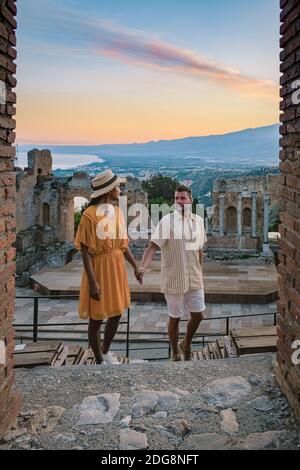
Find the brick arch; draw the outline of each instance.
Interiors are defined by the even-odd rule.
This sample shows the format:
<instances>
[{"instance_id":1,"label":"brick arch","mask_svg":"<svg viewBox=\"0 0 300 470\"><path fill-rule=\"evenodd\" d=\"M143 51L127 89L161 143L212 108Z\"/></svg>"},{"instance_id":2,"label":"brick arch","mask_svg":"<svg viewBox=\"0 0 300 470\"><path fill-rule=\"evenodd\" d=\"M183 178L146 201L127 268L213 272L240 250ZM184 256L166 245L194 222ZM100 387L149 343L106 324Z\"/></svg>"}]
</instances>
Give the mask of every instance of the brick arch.
<instances>
[{"instance_id":1,"label":"brick arch","mask_svg":"<svg viewBox=\"0 0 300 470\"><path fill-rule=\"evenodd\" d=\"M66 191L61 199L59 214L59 232L60 240L65 241L73 242L75 233L74 232L74 197L83 197L89 200L91 193L90 187L88 188L73 188Z\"/></svg>"}]
</instances>

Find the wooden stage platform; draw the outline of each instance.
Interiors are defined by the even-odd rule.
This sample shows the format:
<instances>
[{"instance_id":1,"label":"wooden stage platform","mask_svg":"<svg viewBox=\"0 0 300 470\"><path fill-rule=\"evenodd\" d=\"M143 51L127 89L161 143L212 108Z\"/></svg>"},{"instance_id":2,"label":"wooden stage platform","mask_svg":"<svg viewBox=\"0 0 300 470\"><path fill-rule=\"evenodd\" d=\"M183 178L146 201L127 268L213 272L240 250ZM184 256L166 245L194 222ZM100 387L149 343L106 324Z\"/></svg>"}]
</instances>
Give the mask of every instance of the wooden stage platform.
<instances>
[{"instance_id":1,"label":"wooden stage platform","mask_svg":"<svg viewBox=\"0 0 300 470\"><path fill-rule=\"evenodd\" d=\"M234 303L257 304L270 303L276 301L278 297L277 290L277 272L275 266L270 264L262 265L229 265L228 264L204 264L204 281L206 297L206 302L211 303ZM53 296L62 295L78 295L80 287L80 280L82 269L82 264L81 260L75 260L70 263L60 268L46 268L31 276L31 287L35 286L40 293ZM154 261L145 275L143 286L139 286L133 274L131 267L128 264L128 275L132 300L145 302L158 301L164 301L164 297L160 291L161 277L159 261Z\"/></svg>"}]
</instances>

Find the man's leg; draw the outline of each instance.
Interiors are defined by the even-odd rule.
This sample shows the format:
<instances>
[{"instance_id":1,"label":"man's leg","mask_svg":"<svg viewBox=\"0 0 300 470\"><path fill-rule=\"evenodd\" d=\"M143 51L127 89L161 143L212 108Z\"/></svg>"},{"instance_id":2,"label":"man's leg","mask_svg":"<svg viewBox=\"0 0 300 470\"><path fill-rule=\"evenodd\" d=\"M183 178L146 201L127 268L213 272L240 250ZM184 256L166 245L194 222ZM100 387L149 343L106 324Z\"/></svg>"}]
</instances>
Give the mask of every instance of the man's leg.
<instances>
[{"instance_id":1,"label":"man's leg","mask_svg":"<svg viewBox=\"0 0 300 470\"><path fill-rule=\"evenodd\" d=\"M112 342L116 332L118 328L119 322L121 315L119 316L112 317L107 319L105 326L104 337L102 347L102 353L106 355L109 350Z\"/></svg>"},{"instance_id":2,"label":"man's leg","mask_svg":"<svg viewBox=\"0 0 300 470\"><path fill-rule=\"evenodd\" d=\"M191 317L187 324L187 327L185 337L182 344L186 355L185 360L187 360L190 354L191 346L192 339L198 328L200 323L203 318L203 316L202 312L191 312Z\"/></svg>"},{"instance_id":3,"label":"man's leg","mask_svg":"<svg viewBox=\"0 0 300 470\"><path fill-rule=\"evenodd\" d=\"M169 318L168 329L168 333L171 346L172 353L172 357L180 356L179 355L178 345L179 333L179 326L180 318L174 318L170 316Z\"/></svg>"},{"instance_id":4,"label":"man's leg","mask_svg":"<svg viewBox=\"0 0 300 470\"><path fill-rule=\"evenodd\" d=\"M89 344L92 349L93 352L95 357L96 363L99 364L103 362L103 359L101 351L100 329L102 322L101 320L94 320L90 318L89 320L88 333Z\"/></svg>"}]
</instances>

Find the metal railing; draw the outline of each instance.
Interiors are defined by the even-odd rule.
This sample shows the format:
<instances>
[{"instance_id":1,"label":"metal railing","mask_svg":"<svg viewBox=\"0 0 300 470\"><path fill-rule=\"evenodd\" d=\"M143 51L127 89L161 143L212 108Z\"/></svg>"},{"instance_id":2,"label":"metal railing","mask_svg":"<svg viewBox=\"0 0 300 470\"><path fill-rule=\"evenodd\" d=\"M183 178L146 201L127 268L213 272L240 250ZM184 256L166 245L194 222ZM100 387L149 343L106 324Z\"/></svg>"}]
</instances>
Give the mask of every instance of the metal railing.
<instances>
[{"instance_id":1,"label":"metal railing","mask_svg":"<svg viewBox=\"0 0 300 470\"><path fill-rule=\"evenodd\" d=\"M124 342L124 339L120 340L115 338L126 335L125 355L129 361L130 351L137 351L168 349L168 358L170 358L171 351L170 342L168 338L167 332L144 331L130 331L130 307L127 310L127 321L120 320L119 324L126 324L126 331L117 331L114 340L116 342ZM39 323L39 300L49 299L52 300L78 300L80 296L76 295L26 296L18 296L17 294L16 299L29 299L33 300L33 324L28 324L14 323L15 330L21 332L28 332L32 327L32 342L38 342L39 329L45 333L61 333L51 327L64 326L87 326L89 322L84 322L50 323ZM228 336L230 333L230 322L240 318L267 316L273 315L273 325L276 326L278 311L272 311L270 312L264 312L256 314L245 314L229 316L208 317L204 317L201 323L207 321L225 320L225 332L197 333L194 336L193 344L202 344L203 348L208 342L204 338ZM167 343L167 346L159 347L158 346L134 348L130 347L130 343L149 343ZM68 330L64 328L64 333L73 333L83 334L85 331L80 331ZM132 335L154 336L152 338L143 338L133 339ZM16 335L16 339L24 339L23 335ZM150 360L161 360L167 358L148 358ZM72 338L73 341L83 341L83 339ZM51 337L47 340L57 339L57 337ZM114 351L121 351L121 349L114 349ZM182 319L183 322L189 321L186 319ZM155 339L155 335L160 337ZM104 320L103 325L106 325Z\"/></svg>"}]
</instances>

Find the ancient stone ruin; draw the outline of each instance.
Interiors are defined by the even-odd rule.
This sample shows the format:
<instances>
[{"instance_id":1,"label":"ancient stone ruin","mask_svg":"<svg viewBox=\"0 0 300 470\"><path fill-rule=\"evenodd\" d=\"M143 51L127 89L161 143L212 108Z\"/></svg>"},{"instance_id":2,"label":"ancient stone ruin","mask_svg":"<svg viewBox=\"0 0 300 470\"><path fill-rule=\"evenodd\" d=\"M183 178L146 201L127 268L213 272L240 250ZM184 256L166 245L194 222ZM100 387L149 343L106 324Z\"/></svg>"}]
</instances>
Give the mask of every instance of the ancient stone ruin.
<instances>
[{"instance_id":1,"label":"ancient stone ruin","mask_svg":"<svg viewBox=\"0 0 300 470\"><path fill-rule=\"evenodd\" d=\"M17 239L16 243L17 253L17 285L23 286L28 284L30 275L46 266L59 267L71 261L73 256L76 252L73 245L74 235L74 197L83 197L89 200L92 191L90 174L83 172L75 172L71 177L56 177L52 171L52 156L50 150L39 150L35 149L28 152L28 167L23 170L16 168L17 208ZM123 195L127 197L129 207L136 203L148 205L147 195L141 191L141 183L133 178L128 178L125 185L121 187Z\"/></svg>"},{"instance_id":2,"label":"ancient stone ruin","mask_svg":"<svg viewBox=\"0 0 300 470\"><path fill-rule=\"evenodd\" d=\"M270 220L270 211L278 215L280 204L280 198L278 192L278 187L279 175L268 175L264 177L244 177L226 180L216 180L213 189L213 211L210 217L207 221L208 245L208 249L216 251L236 251L254 253L262 253L266 256L270 256L269 240L268 236Z\"/></svg>"}]
</instances>

